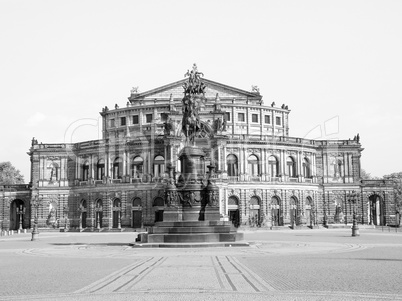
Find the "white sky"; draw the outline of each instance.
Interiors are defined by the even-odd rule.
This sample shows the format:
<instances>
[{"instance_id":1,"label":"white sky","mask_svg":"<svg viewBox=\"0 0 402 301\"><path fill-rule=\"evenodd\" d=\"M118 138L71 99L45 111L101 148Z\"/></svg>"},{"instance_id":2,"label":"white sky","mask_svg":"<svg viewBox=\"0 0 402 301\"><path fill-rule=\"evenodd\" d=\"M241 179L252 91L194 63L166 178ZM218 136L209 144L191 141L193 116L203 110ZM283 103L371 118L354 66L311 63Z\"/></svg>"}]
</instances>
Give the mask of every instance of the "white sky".
<instances>
[{"instance_id":1,"label":"white sky","mask_svg":"<svg viewBox=\"0 0 402 301\"><path fill-rule=\"evenodd\" d=\"M43 143L71 142L71 134L75 141L98 139L98 129L92 125L100 117L99 112L103 106L114 107L115 102L124 107L132 86L138 86L141 92L182 79L185 72L195 63L208 79L250 91L253 84L258 86L266 104L276 101L276 105L287 104L292 111L290 115L290 135L294 137L307 137L323 139L349 139L359 133L364 150L362 156L362 167L373 175L378 176L402 170L400 159L402 118L402 1L282 1L106 1L94 0L36 1L1 0L0 5L0 95L1 99L0 140L0 161L11 161L24 175L27 183L30 179L30 162L27 153L33 136Z\"/></svg>"}]
</instances>

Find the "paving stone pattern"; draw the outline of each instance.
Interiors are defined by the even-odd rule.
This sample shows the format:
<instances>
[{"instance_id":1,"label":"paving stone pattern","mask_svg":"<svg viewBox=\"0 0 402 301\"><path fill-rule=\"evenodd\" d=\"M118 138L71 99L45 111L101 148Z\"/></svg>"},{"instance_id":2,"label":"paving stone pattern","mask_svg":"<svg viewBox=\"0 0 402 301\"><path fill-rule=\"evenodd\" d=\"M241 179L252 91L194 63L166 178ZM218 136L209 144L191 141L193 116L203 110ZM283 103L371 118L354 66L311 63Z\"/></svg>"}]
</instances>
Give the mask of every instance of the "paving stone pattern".
<instances>
[{"instance_id":1,"label":"paving stone pattern","mask_svg":"<svg viewBox=\"0 0 402 301\"><path fill-rule=\"evenodd\" d=\"M251 243L249 247L183 249L134 249L127 245L135 239L134 233L67 233L53 234L41 233L39 241L31 242L29 233L0 238L0 300L132 300L133 296L141 300L266 300L402 300L402 235L398 233L384 233L373 230L363 230L359 238L351 238L348 230L337 230L263 231L245 232L245 239Z\"/></svg>"}]
</instances>

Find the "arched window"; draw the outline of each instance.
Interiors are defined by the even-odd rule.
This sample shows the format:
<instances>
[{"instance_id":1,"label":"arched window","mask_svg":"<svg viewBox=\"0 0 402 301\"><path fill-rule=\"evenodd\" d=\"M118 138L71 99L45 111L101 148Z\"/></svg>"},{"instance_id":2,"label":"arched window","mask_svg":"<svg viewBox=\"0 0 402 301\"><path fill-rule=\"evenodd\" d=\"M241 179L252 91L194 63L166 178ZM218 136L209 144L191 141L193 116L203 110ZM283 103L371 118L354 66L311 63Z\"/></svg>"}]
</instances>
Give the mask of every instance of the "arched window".
<instances>
[{"instance_id":1,"label":"arched window","mask_svg":"<svg viewBox=\"0 0 402 301\"><path fill-rule=\"evenodd\" d=\"M306 206L314 207L313 206L313 201L311 197L309 196L307 196L306 199Z\"/></svg>"},{"instance_id":2,"label":"arched window","mask_svg":"<svg viewBox=\"0 0 402 301\"><path fill-rule=\"evenodd\" d=\"M135 156L133 160L131 166L131 176L134 178L140 178L143 172L143 164L144 162L142 157L138 156Z\"/></svg>"},{"instance_id":3,"label":"arched window","mask_svg":"<svg viewBox=\"0 0 402 301\"><path fill-rule=\"evenodd\" d=\"M296 177L296 167L295 162L293 158L289 156L286 161L287 165L287 172L289 177Z\"/></svg>"},{"instance_id":4,"label":"arched window","mask_svg":"<svg viewBox=\"0 0 402 301\"><path fill-rule=\"evenodd\" d=\"M82 169L82 180L84 181L88 181L89 175L89 162L87 161L83 164Z\"/></svg>"},{"instance_id":5,"label":"arched window","mask_svg":"<svg viewBox=\"0 0 402 301\"><path fill-rule=\"evenodd\" d=\"M279 201L278 197L274 196L271 198L271 203L274 209L275 208L277 208L275 207L280 205L280 201Z\"/></svg>"},{"instance_id":6,"label":"arched window","mask_svg":"<svg viewBox=\"0 0 402 301\"><path fill-rule=\"evenodd\" d=\"M162 207L164 206L164 202L163 198L159 197L158 197L154 199L153 206Z\"/></svg>"},{"instance_id":7,"label":"arched window","mask_svg":"<svg viewBox=\"0 0 402 301\"><path fill-rule=\"evenodd\" d=\"M342 174L343 168L343 164L341 160L338 160L337 162L338 172L338 176L341 177L343 176L343 172Z\"/></svg>"},{"instance_id":8,"label":"arched window","mask_svg":"<svg viewBox=\"0 0 402 301\"><path fill-rule=\"evenodd\" d=\"M249 174L252 176L258 176L259 174L259 162L258 157L254 155L250 155L248 158L248 166Z\"/></svg>"},{"instance_id":9,"label":"arched window","mask_svg":"<svg viewBox=\"0 0 402 301\"><path fill-rule=\"evenodd\" d=\"M114 199L113 206L114 207L121 207L121 200L119 198L115 198L117 199Z\"/></svg>"},{"instance_id":10,"label":"arched window","mask_svg":"<svg viewBox=\"0 0 402 301\"><path fill-rule=\"evenodd\" d=\"M260 201L258 197L254 196L253 195L250 199L250 205L259 205L260 203Z\"/></svg>"},{"instance_id":11,"label":"arched window","mask_svg":"<svg viewBox=\"0 0 402 301\"><path fill-rule=\"evenodd\" d=\"M132 203L132 207L140 207L141 205L141 199L137 197L136 199L135 197Z\"/></svg>"},{"instance_id":12,"label":"arched window","mask_svg":"<svg viewBox=\"0 0 402 301\"><path fill-rule=\"evenodd\" d=\"M228 205L238 206L239 202L237 197L233 196L230 196L228 200Z\"/></svg>"},{"instance_id":13,"label":"arched window","mask_svg":"<svg viewBox=\"0 0 402 301\"><path fill-rule=\"evenodd\" d=\"M298 201L296 197L292 196L290 199L290 205L291 209L296 209Z\"/></svg>"},{"instance_id":14,"label":"arched window","mask_svg":"<svg viewBox=\"0 0 402 301\"><path fill-rule=\"evenodd\" d=\"M113 176L112 174L113 179L119 179L121 178L122 166L122 159L119 157L118 157L114 160L113 167Z\"/></svg>"},{"instance_id":15,"label":"arched window","mask_svg":"<svg viewBox=\"0 0 402 301\"><path fill-rule=\"evenodd\" d=\"M98 180L102 180L102 179L105 175L105 161L102 159L100 159L97 164L97 168L96 179Z\"/></svg>"},{"instance_id":16,"label":"arched window","mask_svg":"<svg viewBox=\"0 0 402 301\"><path fill-rule=\"evenodd\" d=\"M311 172L310 163L308 159L306 158L304 158L303 161L303 176L306 178L310 178L311 176Z\"/></svg>"},{"instance_id":17,"label":"arched window","mask_svg":"<svg viewBox=\"0 0 402 301\"><path fill-rule=\"evenodd\" d=\"M96 202L96 209L102 210L102 207L103 203L101 199L98 199Z\"/></svg>"},{"instance_id":18,"label":"arched window","mask_svg":"<svg viewBox=\"0 0 402 301\"><path fill-rule=\"evenodd\" d=\"M270 177L277 177L278 175L279 166L277 158L275 156L271 156L268 158L269 172Z\"/></svg>"},{"instance_id":19,"label":"arched window","mask_svg":"<svg viewBox=\"0 0 402 301\"><path fill-rule=\"evenodd\" d=\"M165 169L165 160L163 156L162 156L159 155L154 158L154 175L155 177L159 177L163 176Z\"/></svg>"},{"instance_id":20,"label":"arched window","mask_svg":"<svg viewBox=\"0 0 402 301\"><path fill-rule=\"evenodd\" d=\"M228 176L238 176L238 161L236 156L232 154L231 154L226 157L227 164L227 168Z\"/></svg>"}]
</instances>

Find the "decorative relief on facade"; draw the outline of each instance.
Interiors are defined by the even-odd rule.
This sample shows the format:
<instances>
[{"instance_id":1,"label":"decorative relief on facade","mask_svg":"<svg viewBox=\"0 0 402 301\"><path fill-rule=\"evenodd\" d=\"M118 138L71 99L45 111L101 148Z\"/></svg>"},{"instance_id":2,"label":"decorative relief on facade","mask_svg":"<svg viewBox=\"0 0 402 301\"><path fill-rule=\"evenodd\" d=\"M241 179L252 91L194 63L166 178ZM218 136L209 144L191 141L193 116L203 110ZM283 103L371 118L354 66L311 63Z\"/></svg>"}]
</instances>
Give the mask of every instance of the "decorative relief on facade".
<instances>
[{"instance_id":1,"label":"decorative relief on facade","mask_svg":"<svg viewBox=\"0 0 402 301\"><path fill-rule=\"evenodd\" d=\"M50 161L55 161L60 159L60 157L56 156L47 156L46 159Z\"/></svg>"},{"instance_id":2,"label":"decorative relief on facade","mask_svg":"<svg viewBox=\"0 0 402 301\"><path fill-rule=\"evenodd\" d=\"M235 196L237 197L239 201L239 206L240 204L241 199L240 194L240 189L230 189L228 192L228 199L231 196Z\"/></svg>"},{"instance_id":3,"label":"decorative relief on facade","mask_svg":"<svg viewBox=\"0 0 402 301\"><path fill-rule=\"evenodd\" d=\"M248 148L247 151L249 153L254 153L252 154L256 153L259 154L261 150L257 148Z\"/></svg>"},{"instance_id":4,"label":"decorative relief on facade","mask_svg":"<svg viewBox=\"0 0 402 301\"><path fill-rule=\"evenodd\" d=\"M285 154L292 156L296 156L298 152L297 151L289 150L285 152L287 153Z\"/></svg>"}]
</instances>

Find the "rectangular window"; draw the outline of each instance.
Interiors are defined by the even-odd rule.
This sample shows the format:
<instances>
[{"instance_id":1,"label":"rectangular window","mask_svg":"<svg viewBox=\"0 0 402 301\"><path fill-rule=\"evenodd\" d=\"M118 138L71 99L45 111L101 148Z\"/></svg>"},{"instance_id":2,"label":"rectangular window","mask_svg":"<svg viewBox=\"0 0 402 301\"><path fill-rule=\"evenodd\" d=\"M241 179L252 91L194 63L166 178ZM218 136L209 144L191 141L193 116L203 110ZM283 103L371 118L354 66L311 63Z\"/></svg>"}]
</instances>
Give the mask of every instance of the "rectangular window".
<instances>
[{"instance_id":1,"label":"rectangular window","mask_svg":"<svg viewBox=\"0 0 402 301\"><path fill-rule=\"evenodd\" d=\"M125 126L126 124L126 117L121 117L121 126Z\"/></svg>"},{"instance_id":2,"label":"rectangular window","mask_svg":"<svg viewBox=\"0 0 402 301\"><path fill-rule=\"evenodd\" d=\"M224 118L226 121L230 121L230 113L228 112L226 112L224 116Z\"/></svg>"},{"instance_id":3,"label":"rectangular window","mask_svg":"<svg viewBox=\"0 0 402 301\"><path fill-rule=\"evenodd\" d=\"M258 123L258 114L252 114L252 122L257 123Z\"/></svg>"},{"instance_id":4,"label":"rectangular window","mask_svg":"<svg viewBox=\"0 0 402 301\"><path fill-rule=\"evenodd\" d=\"M281 117L276 117L276 125L281 125Z\"/></svg>"},{"instance_id":5,"label":"rectangular window","mask_svg":"<svg viewBox=\"0 0 402 301\"><path fill-rule=\"evenodd\" d=\"M154 114L146 114L146 123L151 123L152 122L152 118L153 116L152 115Z\"/></svg>"},{"instance_id":6,"label":"rectangular window","mask_svg":"<svg viewBox=\"0 0 402 301\"><path fill-rule=\"evenodd\" d=\"M265 115L265 122L266 124L270 124L271 123L270 120L270 115Z\"/></svg>"},{"instance_id":7,"label":"rectangular window","mask_svg":"<svg viewBox=\"0 0 402 301\"><path fill-rule=\"evenodd\" d=\"M114 119L110 119L110 127L115 127L115 120Z\"/></svg>"},{"instance_id":8,"label":"rectangular window","mask_svg":"<svg viewBox=\"0 0 402 301\"><path fill-rule=\"evenodd\" d=\"M238 121L240 122L244 122L245 120L245 114L243 113L238 113Z\"/></svg>"},{"instance_id":9,"label":"rectangular window","mask_svg":"<svg viewBox=\"0 0 402 301\"><path fill-rule=\"evenodd\" d=\"M134 115L133 118L133 124L139 124L139 116L138 115Z\"/></svg>"}]
</instances>

